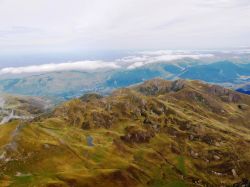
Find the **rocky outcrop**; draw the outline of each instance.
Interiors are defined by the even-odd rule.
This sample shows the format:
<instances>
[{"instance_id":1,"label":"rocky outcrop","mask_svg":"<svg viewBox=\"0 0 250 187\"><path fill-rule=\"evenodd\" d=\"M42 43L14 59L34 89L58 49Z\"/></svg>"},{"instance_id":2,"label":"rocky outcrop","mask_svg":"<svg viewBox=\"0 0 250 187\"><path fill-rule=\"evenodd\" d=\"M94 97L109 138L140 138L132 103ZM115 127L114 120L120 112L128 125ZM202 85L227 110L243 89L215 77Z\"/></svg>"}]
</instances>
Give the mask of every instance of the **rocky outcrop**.
<instances>
[{"instance_id":1,"label":"rocky outcrop","mask_svg":"<svg viewBox=\"0 0 250 187\"><path fill-rule=\"evenodd\" d=\"M183 89L185 86L187 82L186 80L182 80L182 79L171 82L172 81L168 81L161 79L156 79L148 81L147 81L138 87L137 86L138 91L146 95L156 95L165 94L171 92L177 92Z\"/></svg>"},{"instance_id":2,"label":"rocky outcrop","mask_svg":"<svg viewBox=\"0 0 250 187\"><path fill-rule=\"evenodd\" d=\"M185 80L180 80L182 79L178 80L177 80L172 83L171 87L171 91L177 92L178 91L179 91L184 88L185 84Z\"/></svg>"},{"instance_id":3,"label":"rocky outcrop","mask_svg":"<svg viewBox=\"0 0 250 187\"><path fill-rule=\"evenodd\" d=\"M150 140L153 136L154 138L154 133L148 130L142 129L137 128L139 127L134 126L130 126L125 129L126 133L123 137L122 135L121 138L124 142L131 143L149 143Z\"/></svg>"},{"instance_id":4,"label":"rocky outcrop","mask_svg":"<svg viewBox=\"0 0 250 187\"><path fill-rule=\"evenodd\" d=\"M236 103L240 101L241 99L241 98L240 94L231 90L224 88L220 86L214 85L208 87L208 92L212 94L220 97L222 101L227 102L232 102Z\"/></svg>"},{"instance_id":5,"label":"rocky outcrop","mask_svg":"<svg viewBox=\"0 0 250 187\"><path fill-rule=\"evenodd\" d=\"M90 101L97 100L103 98L103 96L96 93L88 93L90 94L86 94L81 97L80 96L80 100L88 102Z\"/></svg>"}]
</instances>

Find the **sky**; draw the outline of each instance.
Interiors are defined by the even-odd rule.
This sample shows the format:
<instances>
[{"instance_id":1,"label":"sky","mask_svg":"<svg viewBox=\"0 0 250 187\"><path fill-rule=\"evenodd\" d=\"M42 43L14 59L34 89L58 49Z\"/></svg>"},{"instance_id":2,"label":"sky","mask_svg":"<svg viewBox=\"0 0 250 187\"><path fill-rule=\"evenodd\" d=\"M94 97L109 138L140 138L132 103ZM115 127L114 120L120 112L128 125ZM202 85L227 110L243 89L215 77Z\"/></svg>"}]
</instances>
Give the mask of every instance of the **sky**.
<instances>
[{"instance_id":1,"label":"sky","mask_svg":"<svg viewBox=\"0 0 250 187\"><path fill-rule=\"evenodd\" d=\"M205 49L226 48L250 46L250 0L0 0L0 57L7 54L61 52L69 53L76 51L130 50L137 50L141 49L145 50L170 49Z\"/></svg>"}]
</instances>

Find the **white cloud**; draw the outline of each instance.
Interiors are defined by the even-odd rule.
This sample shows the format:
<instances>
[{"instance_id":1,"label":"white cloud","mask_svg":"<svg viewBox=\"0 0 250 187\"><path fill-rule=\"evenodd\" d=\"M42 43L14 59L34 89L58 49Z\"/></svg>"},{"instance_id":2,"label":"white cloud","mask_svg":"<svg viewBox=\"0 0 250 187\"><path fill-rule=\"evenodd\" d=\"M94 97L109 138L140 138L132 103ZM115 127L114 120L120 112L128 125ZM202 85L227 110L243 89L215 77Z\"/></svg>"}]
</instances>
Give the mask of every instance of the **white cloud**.
<instances>
[{"instance_id":1,"label":"white cloud","mask_svg":"<svg viewBox=\"0 0 250 187\"><path fill-rule=\"evenodd\" d=\"M22 67L11 67L0 69L0 75L7 74L11 74L36 73L50 72L63 71L77 70L82 71L89 71L93 70L106 68L113 69L119 68L119 66L117 64L109 62L97 61L80 61L76 62L71 62L55 64L53 63L49 64L37 65Z\"/></svg>"},{"instance_id":2,"label":"white cloud","mask_svg":"<svg viewBox=\"0 0 250 187\"><path fill-rule=\"evenodd\" d=\"M80 49L84 50L89 49L95 50L102 49L146 49L213 48L225 48L235 46L250 45L250 24L249 20L250 14L250 0L102 0L35 0L0 0L0 49L1 53L8 51L18 51L22 50L35 51L42 49L49 51L54 50L73 50Z\"/></svg>"},{"instance_id":3,"label":"white cloud","mask_svg":"<svg viewBox=\"0 0 250 187\"><path fill-rule=\"evenodd\" d=\"M27 73L32 74L47 72L64 71L76 70L83 71L90 71L100 69L115 69L120 68L131 69L140 67L149 64L162 62L167 63L171 63L176 60L180 60L186 58L197 59L214 57L214 54L209 54L187 51L178 51L161 50L157 51L146 51L138 52L131 56L126 56L122 58L114 60L113 62L99 61L80 61L74 62L56 63L52 63L40 65L35 65L19 67L8 67L0 69L0 75L7 74L23 74Z\"/></svg>"},{"instance_id":4,"label":"white cloud","mask_svg":"<svg viewBox=\"0 0 250 187\"><path fill-rule=\"evenodd\" d=\"M40 65L35 65L19 67L8 67L0 69L0 75L9 74L26 74L24 73L33 74L46 72L67 71L74 70L85 71L89 71L107 69L119 69L117 68L131 69L138 68L149 64L160 63L166 63L173 64L178 66L179 60L186 59L201 60L202 64L203 62L210 63L214 61L214 60L240 57L243 55L248 55L250 51L250 48L241 48L243 49L227 50L194 50L196 51L188 50L166 50L146 51L136 52L129 56L125 56L121 58L110 61L98 60L100 61L82 61L59 63L52 63Z\"/></svg>"},{"instance_id":5,"label":"white cloud","mask_svg":"<svg viewBox=\"0 0 250 187\"><path fill-rule=\"evenodd\" d=\"M176 51L164 50L161 50L157 51L147 51L141 52L138 54L143 56L131 57L132 58L127 57L123 59L120 59L120 61L130 63L127 68L129 69L133 69L139 67L149 64L156 63L165 62L169 62L171 63L176 60L179 60L187 58L191 59L195 59L197 60L203 58L211 58L215 56L212 54L210 54L187 51L181 50L183 51L178 50Z\"/></svg>"}]
</instances>

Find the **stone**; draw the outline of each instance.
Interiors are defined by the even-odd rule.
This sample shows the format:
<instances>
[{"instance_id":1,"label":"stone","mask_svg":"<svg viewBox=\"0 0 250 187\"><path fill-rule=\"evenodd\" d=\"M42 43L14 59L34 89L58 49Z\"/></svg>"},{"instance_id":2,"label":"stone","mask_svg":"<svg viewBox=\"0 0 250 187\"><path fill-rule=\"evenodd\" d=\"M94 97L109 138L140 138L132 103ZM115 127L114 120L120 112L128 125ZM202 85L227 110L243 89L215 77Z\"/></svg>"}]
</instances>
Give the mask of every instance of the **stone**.
<instances>
[{"instance_id":1,"label":"stone","mask_svg":"<svg viewBox=\"0 0 250 187\"><path fill-rule=\"evenodd\" d=\"M0 156L0 160L4 160L6 156L6 152L4 151Z\"/></svg>"},{"instance_id":2,"label":"stone","mask_svg":"<svg viewBox=\"0 0 250 187\"><path fill-rule=\"evenodd\" d=\"M199 154L195 152L192 150L191 149L190 154L193 158L198 158Z\"/></svg>"},{"instance_id":3,"label":"stone","mask_svg":"<svg viewBox=\"0 0 250 187\"><path fill-rule=\"evenodd\" d=\"M237 178L238 178L238 176L235 169L233 169L231 170L234 177Z\"/></svg>"},{"instance_id":4,"label":"stone","mask_svg":"<svg viewBox=\"0 0 250 187\"><path fill-rule=\"evenodd\" d=\"M220 157L216 155L213 156L214 160L220 160Z\"/></svg>"},{"instance_id":5,"label":"stone","mask_svg":"<svg viewBox=\"0 0 250 187\"><path fill-rule=\"evenodd\" d=\"M138 129L138 128L134 126L130 126L125 129L126 130L126 134L123 136L121 136L121 140L122 140L128 143L148 143L153 136L154 138L154 133L148 130L140 129Z\"/></svg>"},{"instance_id":6,"label":"stone","mask_svg":"<svg viewBox=\"0 0 250 187\"><path fill-rule=\"evenodd\" d=\"M48 149L50 147L49 144L45 144L43 145L45 149Z\"/></svg>"}]
</instances>

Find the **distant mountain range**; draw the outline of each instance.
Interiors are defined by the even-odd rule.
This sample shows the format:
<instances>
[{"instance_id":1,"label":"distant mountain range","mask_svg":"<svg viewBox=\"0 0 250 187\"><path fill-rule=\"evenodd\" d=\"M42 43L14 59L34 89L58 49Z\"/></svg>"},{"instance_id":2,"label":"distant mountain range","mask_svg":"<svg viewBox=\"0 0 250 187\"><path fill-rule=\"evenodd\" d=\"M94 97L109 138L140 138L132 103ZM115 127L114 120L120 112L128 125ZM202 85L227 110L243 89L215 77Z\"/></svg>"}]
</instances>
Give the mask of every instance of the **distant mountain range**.
<instances>
[{"instance_id":1,"label":"distant mountain range","mask_svg":"<svg viewBox=\"0 0 250 187\"><path fill-rule=\"evenodd\" d=\"M27 95L36 96L41 96L49 98L56 100L56 102L65 100L82 95L82 93L89 92L89 91L94 92L100 89L104 92L104 89L100 87L104 84L103 80L107 79L108 73L109 72L93 73L74 71L68 72L55 72L29 76L25 76L20 78L12 78L4 79L0 80L0 91L15 94Z\"/></svg>"},{"instance_id":2,"label":"distant mountain range","mask_svg":"<svg viewBox=\"0 0 250 187\"><path fill-rule=\"evenodd\" d=\"M224 83L234 83L243 82L242 77L246 77L250 75L250 64L235 64L229 61L220 61L210 64L204 65L200 65L188 68L182 73L180 75L181 78L193 79L207 81L205 82ZM243 81L248 81L250 77L248 79Z\"/></svg>"},{"instance_id":3,"label":"distant mountain range","mask_svg":"<svg viewBox=\"0 0 250 187\"><path fill-rule=\"evenodd\" d=\"M77 70L40 73L33 75L8 76L0 78L0 91L8 93L17 94L36 96L41 96L50 98L57 103L74 97L78 97L85 93L93 92L97 92L105 95L117 88L125 87L140 83L153 78L162 78L168 80L184 79L201 80L210 83L218 84L227 87L232 88L248 94L249 88L240 89L238 85L247 84L250 80L250 61L249 55L245 55L239 54L235 57L232 53L226 54L219 54L214 53L212 58L205 57L197 58L185 56L180 59L167 60L161 59L163 58L150 57L148 61L141 63L132 61L129 59L122 60L115 62L121 66L121 68L114 69L101 69L90 71ZM140 60L146 58L143 56L138 59ZM152 64L152 58L156 60Z\"/></svg>"},{"instance_id":4,"label":"distant mountain range","mask_svg":"<svg viewBox=\"0 0 250 187\"><path fill-rule=\"evenodd\" d=\"M156 65L151 65L146 67L138 68L131 70L122 71L114 73L107 81L108 86L113 87L129 86L129 85L142 82L142 81L156 77L161 77L167 79L176 79L180 78L184 79L201 80L207 82L221 84L225 84L227 83L232 85L241 83L246 82L250 80L250 64L240 64L234 63L230 61L219 61L214 63L204 64L204 65L200 62L195 62L188 66L184 63L180 63L172 65L168 64L160 63Z\"/></svg>"}]
</instances>

